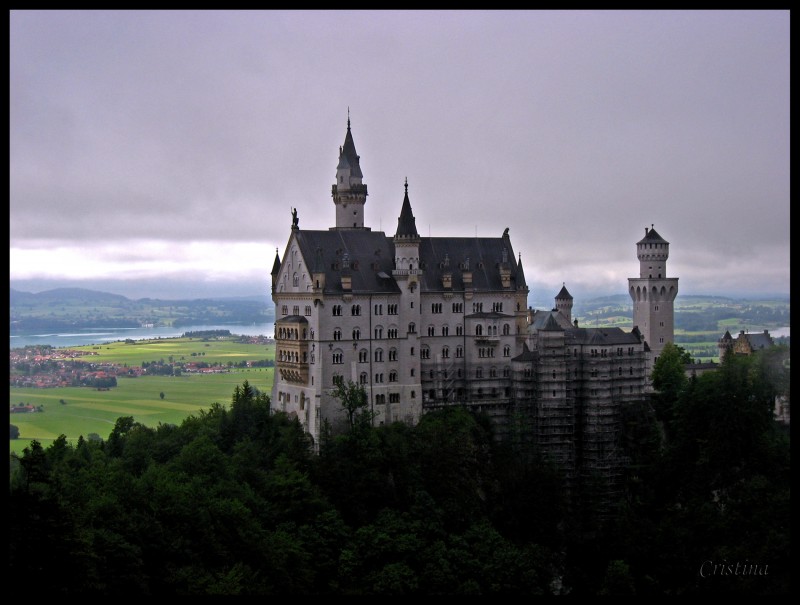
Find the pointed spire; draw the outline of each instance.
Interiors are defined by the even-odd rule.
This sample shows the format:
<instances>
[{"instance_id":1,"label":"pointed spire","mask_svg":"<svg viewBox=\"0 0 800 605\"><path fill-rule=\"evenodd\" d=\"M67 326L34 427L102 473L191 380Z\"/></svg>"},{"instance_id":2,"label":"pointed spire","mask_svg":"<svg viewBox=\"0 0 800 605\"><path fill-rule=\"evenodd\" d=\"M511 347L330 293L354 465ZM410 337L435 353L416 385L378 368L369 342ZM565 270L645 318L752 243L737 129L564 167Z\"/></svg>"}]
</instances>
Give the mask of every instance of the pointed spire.
<instances>
[{"instance_id":1,"label":"pointed spire","mask_svg":"<svg viewBox=\"0 0 800 605\"><path fill-rule=\"evenodd\" d=\"M562 288L556 296L555 299L558 300L572 300L573 298L568 291L565 286L565 282L562 282Z\"/></svg>"},{"instance_id":2,"label":"pointed spire","mask_svg":"<svg viewBox=\"0 0 800 605\"><path fill-rule=\"evenodd\" d=\"M401 237L409 238L412 237L419 237L416 227L415 220L411 207L408 195L408 182L406 176L405 183L405 193L400 215L398 219L398 227L394 238Z\"/></svg>"},{"instance_id":3,"label":"pointed spire","mask_svg":"<svg viewBox=\"0 0 800 605\"><path fill-rule=\"evenodd\" d=\"M276 248L276 253L275 257L271 274L274 276L275 275L279 272L281 263L278 251L278 248Z\"/></svg>"},{"instance_id":4,"label":"pointed spire","mask_svg":"<svg viewBox=\"0 0 800 605\"><path fill-rule=\"evenodd\" d=\"M516 285L518 289L527 287L522 263L521 258L521 254L520 252L515 277Z\"/></svg>"},{"instance_id":5,"label":"pointed spire","mask_svg":"<svg viewBox=\"0 0 800 605\"><path fill-rule=\"evenodd\" d=\"M347 130L344 145L340 147L340 155L338 169L349 168L351 172L351 177L364 178L360 167L360 158L356 151L351 130L349 107L348 108Z\"/></svg>"}]
</instances>

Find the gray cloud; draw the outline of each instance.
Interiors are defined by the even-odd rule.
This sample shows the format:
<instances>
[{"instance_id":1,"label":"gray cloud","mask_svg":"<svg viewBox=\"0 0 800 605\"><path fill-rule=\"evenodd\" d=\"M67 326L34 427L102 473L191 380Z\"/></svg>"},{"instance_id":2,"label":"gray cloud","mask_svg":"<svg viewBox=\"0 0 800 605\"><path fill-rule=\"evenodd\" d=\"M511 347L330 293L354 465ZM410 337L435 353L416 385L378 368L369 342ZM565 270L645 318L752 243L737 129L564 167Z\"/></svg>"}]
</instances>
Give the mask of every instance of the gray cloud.
<instances>
[{"instance_id":1,"label":"gray cloud","mask_svg":"<svg viewBox=\"0 0 800 605\"><path fill-rule=\"evenodd\" d=\"M406 176L419 230L426 235L500 234L507 225L530 280L555 288L563 281L604 291L625 291L627 277L636 275L635 243L651 223L671 244L670 271L696 292L789 292L789 11L12 11L10 25L10 242L12 250L49 249L71 241L95 262L110 242L133 247L146 238L179 252L194 242L244 242L263 246L264 259L252 254L228 263L232 277L267 284L274 249L286 245L291 207L298 207L301 228L326 229L335 222L330 190L350 108L354 138L370 193L365 216L372 229L395 230ZM30 278L29 255L17 254L10 270Z\"/></svg>"}]
</instances>

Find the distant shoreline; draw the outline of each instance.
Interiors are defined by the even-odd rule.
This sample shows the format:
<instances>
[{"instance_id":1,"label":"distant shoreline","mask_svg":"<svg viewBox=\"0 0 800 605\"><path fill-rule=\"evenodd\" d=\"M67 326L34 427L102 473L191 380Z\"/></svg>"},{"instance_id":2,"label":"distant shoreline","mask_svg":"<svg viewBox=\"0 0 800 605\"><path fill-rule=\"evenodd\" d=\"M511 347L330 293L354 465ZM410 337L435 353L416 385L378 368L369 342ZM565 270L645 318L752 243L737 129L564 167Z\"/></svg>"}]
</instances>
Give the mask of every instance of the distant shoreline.
<instances>
[{"instance_id":1,"label":"distant shoreline","mask_svg":"<svg viewBox=\"0 0 800 605\"><path fill-rule=\"evenodd\" d=\"M196 332L214 330L229 330L232 335L257 336L273 337L274 323L265 323L248 325L236 324L200 324L175 328L170 326L151 328L118 328L81 330L64 333L57 333L18 335L10 336L10 349L21 348L28 346L52 346L57 348L75 346L100 345L127 339L138 340L144 340L162 338L177 338L188 332Z\"/></svg>"}]
</instances>

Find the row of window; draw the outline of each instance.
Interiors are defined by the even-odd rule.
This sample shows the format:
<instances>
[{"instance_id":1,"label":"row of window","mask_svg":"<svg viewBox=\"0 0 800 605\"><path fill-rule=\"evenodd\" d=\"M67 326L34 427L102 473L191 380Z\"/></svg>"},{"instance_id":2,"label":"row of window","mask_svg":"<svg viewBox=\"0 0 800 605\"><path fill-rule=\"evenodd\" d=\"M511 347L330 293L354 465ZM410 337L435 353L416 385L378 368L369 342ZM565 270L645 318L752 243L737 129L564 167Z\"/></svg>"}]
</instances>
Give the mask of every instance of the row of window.
<instances>
[{"instance_id":1,"label":"row of window","mask_svg":"<svg viewBox=\"0 0 800 605\"><path fill-rule=\"evenodd\" d=\"M398 315L398 303L386 304L387 315ZM455 301L452 305L452 312L460 314L464 313L464 303ZM431 303L431 312L435 314L441 314L443 311L443 303ZM332 316L342 316L343 312L343 305L337 304L332 306ZM353 304L350 311L352 316L361 316L361 304ZM492 312L503 312L503 302L496 302L492 304ZM374 304L374 315L383 315L384 304ZM483 302L473 303L473 313L478 313L483 311ZM304 312L304 316L311 316L312 310L311 305L305 305ZM292 315L300 315L300 308L298 304L292 307ZM282 305L281 310L283 316L289 315L289 309L288 305Z\"/></svg>"},{"instance_id":2,"label":"row of window","mask_svg":"<svg viewBox=\"0 0 800 605\"><path fill-rule=\"evenodd\" d=\"M387 339L396 339L400 336L398 329L393 327L386 330ZM486 326L486 336L496 336L498 332L497 326ZM382 339L384 331L383 327L379 326L374 328L374 339ZM342 330L336 327L333 332L333 340L342 340ZM361 332L360 328L354 328L352 332L352 339L357 340L361 339ZM436 326L428 326L427 331L427 335L432 337L436 335ZM510 334L510 324L504 324L502 328L502 335L507 336ZM408 324L408 334L416 334L416 326L414 322ZM476 336L483 336L484 328L480 324L476 326ZM449 326L441 326L441 336L449 336ZM463 336L463 326L457 325L455 332L455 336Z\"/></svg>"},{"instance_id":3,"label":"row of window","mask_svg":"<svg viewBox=\"0 0 800 605\"><path fill-rule=\"evenodd\" d=\"M289 309L288 305L282 305L281 310L282 315L285 316L289 315ZM304 316L311 316L312 310L311 305L306 305L304 311ZM292 315L300 315L300 309L299 305L294 305L292 308Z\"/></svg>"}]
</instances>

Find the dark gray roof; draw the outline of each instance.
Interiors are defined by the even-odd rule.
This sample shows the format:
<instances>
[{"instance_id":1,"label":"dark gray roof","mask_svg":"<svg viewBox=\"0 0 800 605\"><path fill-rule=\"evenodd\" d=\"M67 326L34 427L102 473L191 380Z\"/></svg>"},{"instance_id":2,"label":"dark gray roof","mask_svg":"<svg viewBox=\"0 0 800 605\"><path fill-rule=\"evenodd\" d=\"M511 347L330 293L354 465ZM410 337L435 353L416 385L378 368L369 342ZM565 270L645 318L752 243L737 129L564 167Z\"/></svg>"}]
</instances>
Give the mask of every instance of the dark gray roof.
<instances>
[{"instance_id":1,"label":"dark gray roof","mask_svg":"<svg viewBox=\"0 0 800 605\"><path fill-rule=\"evenodd\" d=\"M506 263L510 271L511 289L515 291L518 285L516 281L517 265L512 248L507 238L447 237L422 238L419 247L421 267L423 274L420 280L423 291L443 291L442 276L448 270L452 276L452 290L464 290L463 273L466 266L472 274L472 288L486 291L503 289L500 272L500 265L505 255Z\"/></svg>"},{"instance_id":2,"label":"dark gray roof","mask_svg":"<svg viewBox=\"0 0 800 605\"><path fill-rule=\"evenodd\" d=\"M619 328L614 327L604 328L576 328L574 327L566 330L566 340L567 344L605 346L631 344L640 344L641 340L635 332L626 332Z\"/></svg>"},{"instance_id":3,"label":"dark gray roof","mask_svg":"<svg viewBox=\"0 0 800 605\"><path fill-rule=\"evenodd\" d=\"M746 333L744 335L753 350L768 348L774 345L774 343L768 332L764 332L760 333Z\"/></svg>"},{"instance_id":4,"label":"dark gray roof","mask_svg":"<svg viewBox=\"0 0 800 605\"><path fill-rule=\"evenodd\" d=\"M350 120L348 116L346 137L340 152L339 163L337 168L350 168L352 176L362 178L363 176L360 166L360 157L357 155L350 127Z\"/></svg>"},{"instance_id":5,"label":"dark gray roof","mask_svg":"<svg viewBox=\"0 0 800 605\"><path fill-rule=\"evenodd\" d=\"M538 357L538 353L530 350L526 343L523 343L523 352L517 356L511 359L512 362L516 361L519 362L532 361Z\"/></svg>"},{"instance_id":6,"label":"dark gray roof","mask_svg":"<svg viewBox=\"0 0 800 605\"><path fill-rule=\"evenodd\" d=\"M304 316L298 315L289 315L276 320L276 323L308 323L308 320Z\"/></svg>"},{"instance_id":7,"label":"dark gray roof","mask_svg":"<svg viewBox=\"0 0 800 605\"><path fill-rule=\"evenodd\" d=\"M315 272L322 267L325 274L325 292L341 292L341 276L344 269L344 255L348 254L352 283L351 292L396 293L401 291L391 276L394 268L394 241L382 232L363 230L342 230L334 229L323 231L298 229L294 233L306 264ZM465 289L461 270L467 262L472 275L472 287L479 291L503 290L500 269L505 248L506 264L510 272L511 290L517 287L515 276L517 265L508 240L503 238L444 237L440 238L420 238L419 243L421 269L420 284L423 292L444 291L442 275L445 271L450 271L452 276L452 290L459 291Z\"/></svg>"},{"instance_id":8,"label":"dark gray roof","mask_svg":"<svg viewBox=\"0 0 800 605\"><path fill-rule=\"evenodd\" d=\"M408 184L406 180L405 187L405 194L400 215L398 219L398 226L395 237L404 238L417 238L418 234L415 222L415 218L411 209L408 193Z\"/></svg>"},{"instance_id":9,"label":"dark gray roof","mask_svg":"<svg viewBox=\"0 0 800 605\"><path fill-rule=\"evenodd\" d=\"M279 255L277 248L276 249L276 253L275 257L271 274L274 276L279 272L281 263Z\"/></svg>"},{"instance_id":10,"label":"dark gray roof","mask_svg":"<svg viewBox=\"0 0 800 605\"><path fill-rule=\"evenodd\" d=\"M536 310L533 315L529 327L529 331L533 330L554 329L566 329L574 327L567 318L558 311L550 311Z\"/></svg>"},{"instance_id":11,"label":"dark gray roof","mask_svg":"<svg viewBox=\"0 0 800 605\"><path fill-rule=\"evenodd\" d=\"M644 238L636 244L649 243L667 243L655 230L652 226L649 230L645 228L646 233Z\"/></svg>"},{"instance_id":12,"label":"dark gray roof","mask_svg":"<svg viewBox=\"0 0 800 605\"><path fill-rule=\"evenodd\" d=\"M394 247L391 239L386 237L385 233L362 230L334 230L323 231L296 230L294 233L307 266L324 268L325 278L325 292L341 292L341 277L343 270L343 258L346 252L349 258L349 271L352 281L351 292L396 293L400 291L392 277L382 278L380 274L391 276L394 260Z\"/></svg>"},{"instance_id":13,"label":"dark gray roof","mask_svg":"<svg viewBox=\"0 0 800 605\"><path fill-rule=\"evenodd\" d=\"M566 299L568 300L572 300L573 298L569 293L564 284L563 286L562 284L562 288L556 296L555 299L558 300Z\"/></svg>"}]
</instances>

